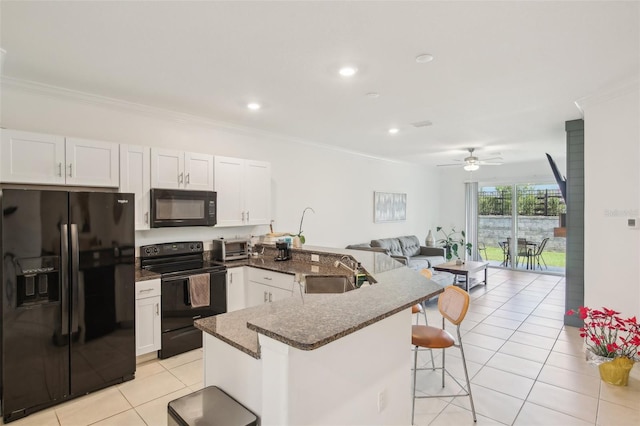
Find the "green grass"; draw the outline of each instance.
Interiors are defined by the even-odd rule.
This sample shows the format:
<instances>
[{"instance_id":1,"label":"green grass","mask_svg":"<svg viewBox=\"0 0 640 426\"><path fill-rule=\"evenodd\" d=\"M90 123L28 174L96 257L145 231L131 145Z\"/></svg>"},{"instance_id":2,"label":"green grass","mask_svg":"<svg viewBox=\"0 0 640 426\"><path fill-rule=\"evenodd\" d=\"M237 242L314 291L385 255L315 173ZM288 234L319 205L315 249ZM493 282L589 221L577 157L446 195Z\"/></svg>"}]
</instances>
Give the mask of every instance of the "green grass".
<instances>
[{"instance_id":1,"label":"green grass","mask_svg":"<svg viewBox=\"0 0 640 426\"><path fill-rule=\"evenodd\" d=\"M564 252L560 252L546 251L546 250L542 253L542 257L548 266L563 267L563 269L566 265L566 256ZM497 247L487 247L486 250L487 260L492 260L502 262L503 260L503 252L501 248ZM484 256L484 252L480 254Z\"/></svg>"}]
</instances>

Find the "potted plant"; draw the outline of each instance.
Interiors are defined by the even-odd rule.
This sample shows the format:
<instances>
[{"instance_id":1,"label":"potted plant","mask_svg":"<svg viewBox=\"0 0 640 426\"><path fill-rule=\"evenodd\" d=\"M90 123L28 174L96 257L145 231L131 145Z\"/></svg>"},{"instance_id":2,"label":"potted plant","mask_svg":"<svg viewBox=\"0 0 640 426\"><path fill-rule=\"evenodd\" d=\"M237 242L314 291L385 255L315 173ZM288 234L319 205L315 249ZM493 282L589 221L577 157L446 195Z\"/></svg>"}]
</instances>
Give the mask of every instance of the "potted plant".
<instances>
[{"instance_id":1,"label":"potted plant","mask_svg":"<svg viewBox=\"0 0 640 426\"><path fill-rule=\"evenodd\" d=\"M456 232L455 228L451 228L451 231L447 232L442 227L438 226L436 229L437 232L441 232L444 237L436 241L446 249L446 257L447 261L451 260L454 255L456 259L460 259L460 255L459 250L465 250L471 256L471 252L472 244L465 241L465 231Z\"/></svg>"},{"instance_id":2,"label":"potted plant","mask_svg":"<svg viewBox=\"0 0 640 426\"><path fill-rule=\"evenodd\" d=\"M621 386L627 386L629 374L635 362L640 359L640 326L635 317L624 319L618 315L621 313L604 307L600 310L593 309L586 307L580 307L577 311L569 310L566 315L577 315L584 321L584 325L580 329L580 336L585 339L586 351L586 359L590 363L598 366L601 378L608 383Z\"/></svg>"},{"instance_id":3,"label":"potted plant","mask_svg":"<svg viewBox=\"0 0 640 426\"><path fill-rule=\"evenodd\" d=\"M294 238L298 238L298 242L294 243L294 247L299 247L306 242L305 235L304 237L302 229L304 217L307 210L311 210L314 214L316 212L310 207L306 207L303 211L301 218L298 234L291 234L289 235L296 237Z\"/></svg>"}]
</instances>

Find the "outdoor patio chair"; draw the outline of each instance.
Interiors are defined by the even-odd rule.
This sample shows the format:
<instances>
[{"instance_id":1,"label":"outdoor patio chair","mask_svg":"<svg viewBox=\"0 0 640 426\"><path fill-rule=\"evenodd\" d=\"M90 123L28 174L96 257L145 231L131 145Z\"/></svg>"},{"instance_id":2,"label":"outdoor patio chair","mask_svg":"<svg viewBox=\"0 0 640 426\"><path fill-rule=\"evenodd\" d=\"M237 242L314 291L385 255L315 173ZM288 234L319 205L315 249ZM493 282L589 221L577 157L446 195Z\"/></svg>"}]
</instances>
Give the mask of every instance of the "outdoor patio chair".
<instances>
[{"instance_id":1,"label":"outdoor patio chair","mask_svg":"<svg viewBox=\"0 0 640 426\"><path fill-rule=\"evenodd\" d=\"M526 238L517 238L517 253L516 266L518 266L520 262L520 258L526 258L526 268L529 269L532 260L533 254L529 248L529 244L527 242Z\"/></svg>"},{"instance_id":2,"label":"outdoor patio chair","mask_svg":"<svg viewBox=\"0 0 640 426\"><path fill-rule=\"evenodd\" d=\"M485 261L489 260L488 259L487 255L486 246L484 242L478 242L478 252L480 256L480 260ZM484 256L481 255L480 252L484 252Z\"/></svg>"},{"instance_id":3,"label":"outdoor patio chair","mask_svg":"<svg viewBox=\"0 0 640 426\"><path fill-rule=\"evenodd\" d=\"M509 241L505 241L507 242L498 242L499 247L502 249L503 253L503 261L500 266L505 266L506 268L509 264L511 260L510 252Z\"/></svg>"},{"instance_id":4,"label":"outdoor patio chair","mask_svg":"<svg viewBox=\"0 0 640 426\"><path fill-rule=\"evenodd\" d=\"M549 239L548 237L545 237L538 246L536 250L533 254L533 259L535 263L534 266L534 270L536 266L537 265L542 271L542 267L540 262L541 260L545 267L545 269L547 269L547 265L542 256L542 254Z\"/></svg>"}]
</instances>

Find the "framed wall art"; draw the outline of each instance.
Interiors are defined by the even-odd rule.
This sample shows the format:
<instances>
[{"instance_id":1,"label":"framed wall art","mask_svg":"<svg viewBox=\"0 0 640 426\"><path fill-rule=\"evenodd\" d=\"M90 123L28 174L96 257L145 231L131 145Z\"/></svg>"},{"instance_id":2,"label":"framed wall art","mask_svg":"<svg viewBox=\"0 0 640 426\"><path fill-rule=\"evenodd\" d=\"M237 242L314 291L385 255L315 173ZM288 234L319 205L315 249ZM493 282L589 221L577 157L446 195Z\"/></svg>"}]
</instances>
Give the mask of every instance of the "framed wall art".
<instances>
[{"instance_id":1,"label":"framed wall art","mask_svg":"<svg viewBox=\"0 0 640 426\"><path fill-rule=\"evenodd\" d=\"M406 221L406 207L407 193L402 193L374 192L374 223Z\"/></svg>"}]
</instances>

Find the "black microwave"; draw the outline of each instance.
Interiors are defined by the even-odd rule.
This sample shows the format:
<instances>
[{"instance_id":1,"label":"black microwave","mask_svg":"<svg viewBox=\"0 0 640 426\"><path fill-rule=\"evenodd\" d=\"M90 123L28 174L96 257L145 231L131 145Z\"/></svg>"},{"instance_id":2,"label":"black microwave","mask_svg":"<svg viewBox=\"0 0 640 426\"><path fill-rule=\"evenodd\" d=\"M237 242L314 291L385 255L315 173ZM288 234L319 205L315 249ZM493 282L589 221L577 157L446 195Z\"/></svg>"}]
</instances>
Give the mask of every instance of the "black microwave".
<instances>
[{"instance_id":1,"label":"black microwave","mask_svg":"<svg viewBox=\"0 0 640 426\"><path fill-rule=\"evenodd\" d=\"M160 189L155 188L150 191L151 201L151 228L194 226L214 226L216 223L216 206L217 196L216 192L210 191L198 191L182 190Z\"/></svg>"}]
</instances>

